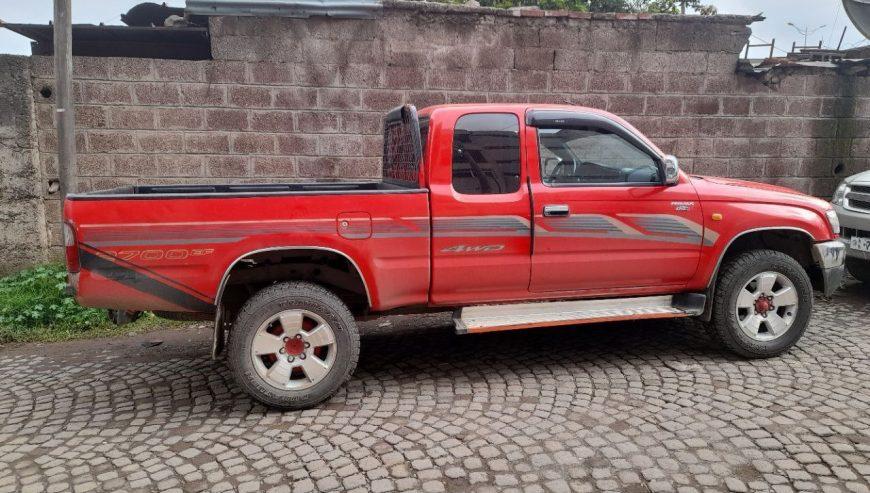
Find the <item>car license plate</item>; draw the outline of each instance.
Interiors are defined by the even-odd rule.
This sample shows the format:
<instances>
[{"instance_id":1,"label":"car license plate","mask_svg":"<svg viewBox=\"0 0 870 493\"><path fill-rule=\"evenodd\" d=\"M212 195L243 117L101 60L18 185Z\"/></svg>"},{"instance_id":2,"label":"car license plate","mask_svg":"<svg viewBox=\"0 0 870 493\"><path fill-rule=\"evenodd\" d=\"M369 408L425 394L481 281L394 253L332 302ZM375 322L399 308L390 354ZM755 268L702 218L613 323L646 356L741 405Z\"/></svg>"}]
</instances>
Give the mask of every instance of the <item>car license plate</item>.
<instances>
[{"instance_id":1,"label":"car license plate","mask_svg":"<svg viewBox=\"0 0 870 493\"><path fill-rule=\"evenodd\" d=\"M850 245L851 249L860 251L865 252L870 252L870 238L865 238L853 236L850 240Z\"/></svg>"}]
</instances>

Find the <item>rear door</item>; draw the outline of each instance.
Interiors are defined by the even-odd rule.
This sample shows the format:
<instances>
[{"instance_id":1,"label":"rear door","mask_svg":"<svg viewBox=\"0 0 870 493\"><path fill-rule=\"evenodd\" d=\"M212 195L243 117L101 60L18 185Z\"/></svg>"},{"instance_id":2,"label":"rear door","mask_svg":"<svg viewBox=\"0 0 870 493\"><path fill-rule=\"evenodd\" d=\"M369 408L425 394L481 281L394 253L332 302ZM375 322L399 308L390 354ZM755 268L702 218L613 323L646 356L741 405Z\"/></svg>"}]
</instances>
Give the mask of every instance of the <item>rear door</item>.
<instances>
[{"instance_id":1,"label":"rear door","mask_svg":"<svg viewBox=\"0 0 870 493\"><path fill-rule=\"evenodd\" d=\"M430 297L433 304L448 305L527 298L530 272L530 203L523 162L523 148L521 144L521 112L472 112L441 108L438 118L432 117L430 132L433 136L429 161L432 217L432 285Z\"/></svg>"},{"instance_id":2,"label":"rear door","mask_svg":"<svg viewBox=\"0 0 870 493\"><path fill-rule=\"evenodd\" d=\"M531 292L565 292L590 291L608 294L680 289L696 272L703 238L702 212L693 186L686 179L673 186L664 185L659 154L627 125L597 114L548 113L539 111L527 133L539 143L529 152L537 152L531 172L535 215L534 251L530 288Z\"/></svg>"}]
</instances>

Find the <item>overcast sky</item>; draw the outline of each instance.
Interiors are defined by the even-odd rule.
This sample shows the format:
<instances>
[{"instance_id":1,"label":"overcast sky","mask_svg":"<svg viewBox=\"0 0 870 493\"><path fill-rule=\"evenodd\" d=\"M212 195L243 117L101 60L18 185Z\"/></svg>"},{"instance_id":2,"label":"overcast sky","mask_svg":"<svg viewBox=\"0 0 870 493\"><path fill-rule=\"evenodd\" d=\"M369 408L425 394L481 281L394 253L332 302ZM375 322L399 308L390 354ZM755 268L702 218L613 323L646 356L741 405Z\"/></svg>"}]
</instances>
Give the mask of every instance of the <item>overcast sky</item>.
<instances>
[{"instance_id":1,"label":"overcast sky","mask_svg":"<svg viewBox=\"0 0 870 493\"><path fill-rule=\"evenodd\" d=\"M803 29L812 31L824 25L808 37L808 45L817 44L821 39L825 46L836 47L844 26L849 26L843 46L847 48L870 43L852 25L844 11L840 0L704 0L717 6L720 13L737 14L752 14L763 13L767 20L751 25L753 35L767 43L775 37L777 48L784 50L776 52L782 55L788 50L794 40L803 45L804 39L793 27L788 26L789 21ZM72 0L73 23L90 23L121 24L119 15L142 0ZM17 23L47 23L52 17L52 0L0 0L0 20ZM5 29L0 29L0 53L30 54L29 40ZM761 48L750 52L751 57L761 57L765 50ZM184 0L170 0L166 3L173 6L184 6ZM754 38L752 43L760 43L759 39Z\"/></svg>"}]
</instances>

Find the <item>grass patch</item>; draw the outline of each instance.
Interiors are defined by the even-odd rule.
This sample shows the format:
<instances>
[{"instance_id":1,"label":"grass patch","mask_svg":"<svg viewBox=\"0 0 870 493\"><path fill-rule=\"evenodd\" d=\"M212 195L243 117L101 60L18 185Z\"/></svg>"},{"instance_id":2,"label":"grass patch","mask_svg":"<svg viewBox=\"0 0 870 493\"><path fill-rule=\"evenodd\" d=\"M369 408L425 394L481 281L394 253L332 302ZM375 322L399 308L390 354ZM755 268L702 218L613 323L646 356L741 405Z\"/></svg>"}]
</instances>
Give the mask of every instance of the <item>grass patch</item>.
<instances>
[{"instance_id":1,"label":"grass patch","mask_svg":"<svg viewBox=\"0 0 870 493\"><path fill-rule=\"evenodd\" d=\"M70 296L65 293L66 273L63 264L47 264L23 271L0 279L0 343L44 341L58 341L143 332L151 328L172 326L178 324L155 317L152 313L145 313L137 322L117 327L108 319L106 310L82 307Z\"/></svg>"}]
</instances>

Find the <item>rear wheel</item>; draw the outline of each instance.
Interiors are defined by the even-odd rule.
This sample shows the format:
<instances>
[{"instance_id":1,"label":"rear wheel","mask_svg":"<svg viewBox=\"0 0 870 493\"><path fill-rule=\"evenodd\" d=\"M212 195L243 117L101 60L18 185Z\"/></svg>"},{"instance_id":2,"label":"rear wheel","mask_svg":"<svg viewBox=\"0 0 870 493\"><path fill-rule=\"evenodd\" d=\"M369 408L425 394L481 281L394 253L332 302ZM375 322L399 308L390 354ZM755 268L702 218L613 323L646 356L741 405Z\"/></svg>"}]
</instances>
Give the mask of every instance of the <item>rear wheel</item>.
<instances>
[{"instance_id":1,"label":"rear wheel","mask_svg":"<svg viewBox=\"0 0 870 493\"><path fill-rule=\"evenodd\" d=\"M709 327L712 335L730 350L744 357L761 358L782 354L794 345L804 333L809 323L813 303L811 282L806 272L796 260L781 252L769 250L758 250L740 254L723 266L719 276L713 310L713 319Z\"/></svg>"},{"instance_id":2,"label":"rear wheel","mask_svg":"<svg viewBox=\"0 0 870 493\"><path fill-rule=\"evenodd\" d=\"M860 281L866 283L870 283L870 260L859 259L851 257L846 257L846 268L851 275Z\"/></svg>"},{"instance_id":3,"label":"rear wheel","mask_svg":"<svg viewBox=\"0 0 870 493\"><path fill-rule=\"evenodd\" d=\"M242 308L230 334L228 350L228 360L236 382L255 398L266 405L283 409L300 409L313 406L332 396L352 373L357 363L359 352L359 337L355 322L346 305L331 292L317 285L301 282L292 282L273 285L258 292Z\"/></svg>"}]
</instances>

